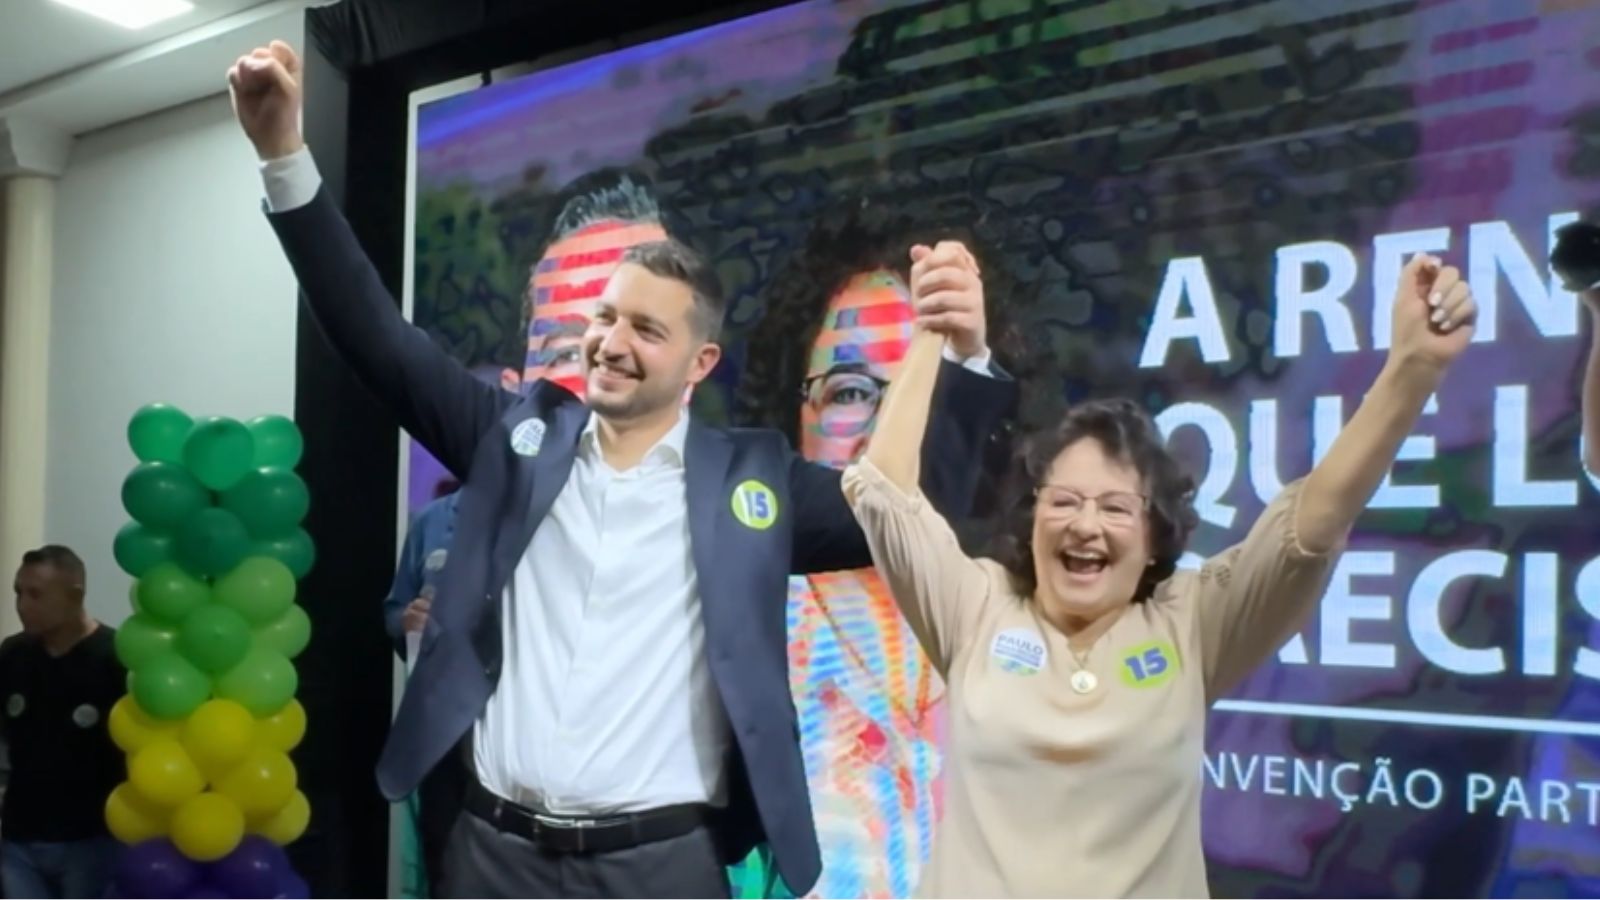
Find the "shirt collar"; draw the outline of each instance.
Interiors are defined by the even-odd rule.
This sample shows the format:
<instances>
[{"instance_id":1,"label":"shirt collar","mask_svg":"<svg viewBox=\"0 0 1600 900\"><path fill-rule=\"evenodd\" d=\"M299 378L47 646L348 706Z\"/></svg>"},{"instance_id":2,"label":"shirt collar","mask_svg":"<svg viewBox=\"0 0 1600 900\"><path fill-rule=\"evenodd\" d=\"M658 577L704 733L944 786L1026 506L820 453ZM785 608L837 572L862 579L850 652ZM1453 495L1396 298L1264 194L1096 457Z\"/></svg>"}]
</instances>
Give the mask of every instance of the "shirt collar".
<instances>
[{"instance_id":1,"label":"shirt collar","mask_svg":"<svg viewBox=\"0 0 1600 900\"><path fill-rule=\"evenodd\" d=\"M689 414L686 408L681 408L678 419L671 429L659 439L643 457L642 462L659 461L680 467L684 464L686 439L689 420ZM598 432L599 416L591 413L580 437L579 452L589 458L599 459Z\"/></svg>"}]
</instances>

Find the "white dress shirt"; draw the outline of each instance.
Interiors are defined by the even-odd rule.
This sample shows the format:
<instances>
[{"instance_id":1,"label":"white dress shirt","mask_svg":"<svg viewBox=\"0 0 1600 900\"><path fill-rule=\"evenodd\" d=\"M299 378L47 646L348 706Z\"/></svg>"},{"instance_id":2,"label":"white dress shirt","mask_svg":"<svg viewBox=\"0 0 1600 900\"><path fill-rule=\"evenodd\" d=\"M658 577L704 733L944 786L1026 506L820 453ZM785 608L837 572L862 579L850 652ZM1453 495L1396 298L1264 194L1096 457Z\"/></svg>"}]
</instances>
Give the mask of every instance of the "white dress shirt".
<instances>
[{"instance_id":1,"label":"white dress shirt","mask_svg":"<svg viewBox=\"0 0 1600 900\"><path fill-rule=\"evenodd\" d=\"M514 570L501 602L502 675L474 729L473 750L478 779L494 794L551 813L577 815L628 812L687 802L726 803L723 762L732 734L705 659L701 600L690 546L684 453L688 412L632 469L618 473L603 460L594 416L582 434L571 474ZM261 164L268 208L280 213L308 204L322 183L308 148ZM945 358L987 375L989 352L962 361L946 347Z\"/></svg>"},{"instance_id":2,"label":"white dress shirt","mask_svg":"<svg viewBox=\"0 0 1600 900\"><path fill-rule=\"evenodd\" d=\"M687 412L635 467L618 473L602 459L595 417L582 434L571 474L514 571L501 606L504 671L475 731L474 754L480 780L494 793L528 806L568 814L627 812L687 802L724 803L723 763L731 732L705 660L701 600L691 554L683 452L688 423Z\"/></svg>"}]
</instances>

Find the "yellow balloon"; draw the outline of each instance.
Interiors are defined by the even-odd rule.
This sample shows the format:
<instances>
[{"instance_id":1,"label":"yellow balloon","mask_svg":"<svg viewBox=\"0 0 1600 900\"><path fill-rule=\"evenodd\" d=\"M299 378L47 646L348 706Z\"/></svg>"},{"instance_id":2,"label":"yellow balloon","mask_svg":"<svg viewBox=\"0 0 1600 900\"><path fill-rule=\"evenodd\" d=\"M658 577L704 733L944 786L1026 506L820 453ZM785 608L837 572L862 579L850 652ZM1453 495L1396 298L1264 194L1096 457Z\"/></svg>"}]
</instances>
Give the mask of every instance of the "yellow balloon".
<instances>
[{"instance_id":1,"label":"yellow balloon","mask_svg":"<svg viewBox=\"0 0 1600 900\"><path fill-rule=\"evenodd\" d=\"M299 701L291 699L288 704L273 715L257 720L257 732L260 743L265 746L285 752L294 749L303 738L306 730L306 714Z\"/></svg>"},{"instance_id":2,"label":"yellow balloon","mask_svg":"<svg viewBox=\"0 0 1600 900\"><path fill-rule=\"evenodd\" d=\"M309 824L311 812L308 800L302 792L296 790L283 808L270 815L252 818L250 822L250 831L280 845L287 845L298 839L304 832Z\"/></svg>"},{"instance_id":3,"label":"yellow balloon","mask_svg":"<svg viewBox=\"0 0 1600 900\"><path fill-rule=\"evenodd\" d=\"M264 816L282 809L296 791L298 774L288 756L281 751L265 748L257 748L214 783L214 790L232 801L248 816Z\"/></svg>"},{"instance_id":4,"label":"yellow balloon","mask_svg":"<svg viewBox=\"0 0 1600 900\"><path fill-rule=\"evenodd\" d=\"M233 701L222 699L214 699L201 704L184 722L181 733L182 746L202 771L215 777L241 763L249 753L256 739L256 721L243 706Z\"/></svg>"},{"instance_id":5,"label":"yellow balloon","mask_svg":"<svg viewBox=\"0 0 1600 900\"><path fill-rule=\"evenodd\" d=\"M198 794L205 788L205 780L200 771L175 739L162 739L151 742L130 759L128 767L128 780L140 796L160 806L176 807Z\"/></svg>"},{"instance_id":6,"label":"yellow balloon","mask_svg":"<svg viewBox=\"0 0 1600 900\"><path fill-rule=\"evenodd\" d=\"M167 832L167 811L160 809L138 795L129 783L123 782L113 789L107 800L105 808L105 819L108 827L114 837L124 844L130 845L162 836Z\"/></svg>"},{"instance_id":7,"label":"yellow balloon","mask_svg":"<svg viewBox=\"0 0 1600 900\"><path fill-rule=\"evenodd\" d=\"M154 741L175 738L178 732L178 723L154 719L139 706L133 696L129 694L122 697L115 703L108 717L108 728L113 741L124 753L135 754Z\"/></svg>"},{"instance_id":8,"label":"yellow balloon","mask_svg":"<svg viewBox=\"0 0 1600 900\"><path fill-rule=\"evenodd\" d=\"M186 857L199 862L213 862L232 852L238 845L243 837L245 822L243 814L232 801L215 793L207 792L195 796L180 807L172 816L170 834L172 842Z\"/></svg>"}]
</instances>

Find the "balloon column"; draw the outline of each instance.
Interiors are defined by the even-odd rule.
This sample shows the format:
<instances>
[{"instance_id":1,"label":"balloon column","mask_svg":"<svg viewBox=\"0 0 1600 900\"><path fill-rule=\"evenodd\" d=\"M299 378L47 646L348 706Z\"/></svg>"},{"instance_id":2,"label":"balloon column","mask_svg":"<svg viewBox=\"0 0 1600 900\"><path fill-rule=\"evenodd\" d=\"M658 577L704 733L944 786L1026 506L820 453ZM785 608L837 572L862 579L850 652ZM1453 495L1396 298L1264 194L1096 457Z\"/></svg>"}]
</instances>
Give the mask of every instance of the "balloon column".
<instances>
[{"instance_id":1,"label":"balloon column","mask_svg":"<svg viewBox=\"0 0 1600 900\"><path fill-rule=\"evenodd\" d=\"M128 778L109 796L104 815L112 834L127 846L117 867L115 889L123 897L289 897L309 895L281 849L304 832L311 812L288 754L305 734L305 712L295 698L298 676L291 661L310 641L310 619L295 602L296 583L313 565L313 544L300 526L310 504L306 487L293 470L304 446L296 425L281 416L265 416L246 423L215 417L196 421L174 407L157 404L140 409L129 422L128 438L139 463L122 484L122 503L133 520L119 531L113 548L118 564L137 580L131 597L134 613L116 633L116 653L129 672L127 692L109 714L110 736L127 756Z\"/></svg>"}]
</instances>

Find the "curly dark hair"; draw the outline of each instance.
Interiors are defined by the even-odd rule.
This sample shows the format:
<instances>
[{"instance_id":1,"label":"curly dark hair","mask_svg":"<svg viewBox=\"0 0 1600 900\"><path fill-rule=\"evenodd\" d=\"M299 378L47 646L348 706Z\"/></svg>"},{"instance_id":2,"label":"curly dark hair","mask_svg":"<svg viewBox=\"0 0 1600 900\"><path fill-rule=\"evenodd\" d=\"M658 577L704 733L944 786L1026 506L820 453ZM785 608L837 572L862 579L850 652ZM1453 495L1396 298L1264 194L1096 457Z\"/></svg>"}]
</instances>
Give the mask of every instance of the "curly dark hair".
<instances>
[{"instance_id":1,"label":"curly dark hair","mask_svg":"<svg viewBox=\"0 0 1600 900\"><path fill-rule=\"evenodd\" d=\"M1068 447L1084 439L1096 440L1109 456L1131 466L1138 473L1149 501L1149 532L1152 563L1143 574L1133 602L1147 601L1159 583L1171 577L1191 535L1200 521L1194 506L1195 482L1173 456L1148 412L1126 398L1087 401L1069 409L1056 425L1023 438L1008 476L1008 509L1001 533L995 538L991 555L1006 568L1017 591L1030 598L1037 587L1032 544L1036 495L1054 460Z\"/></svg>"},{"instance_id":2,"label":"curly dark hair","mask_svg":"<svg viewBox=\"0 0 1600 900\"><path fill-rule=\"evenodd\" d=\"M803 382L813 344L825 321L829 301L855 274L882 269L909 280L909 248L916 243L932 243L940 239L963 239L981 262L984 253L971 236L950 229L921 225L898 207L858 195L840 201L819 212L802 244L780 263L767 281L762 302L763 315L747 335L743 365L734 397L734 415L741 425L775 428L797 447ZM991 344L996 360L1005 365L1009 355L1003 344L1005 288L995 289L1001 274L985 267L984 277Z\"/></svg>"},{"instance_id":3,"label":"curly dark hair","mask_svg":"<svg viewBox=\"0 0 1600 900\"><path fill-rule=\"evenodd\" d=\"M829 299L857 273L886 268L904 279L909 277L908 245L900 236L909 233L909 220L882 205L858 199L838 204L820 215L800 246L776 268L764 291L762 317L748 335L744 364L734 398L735 414L742 424L775 428L797 445L802 388L811 349L825 321Z\"/></svg>"}]
</instances>

